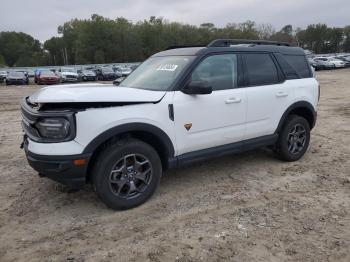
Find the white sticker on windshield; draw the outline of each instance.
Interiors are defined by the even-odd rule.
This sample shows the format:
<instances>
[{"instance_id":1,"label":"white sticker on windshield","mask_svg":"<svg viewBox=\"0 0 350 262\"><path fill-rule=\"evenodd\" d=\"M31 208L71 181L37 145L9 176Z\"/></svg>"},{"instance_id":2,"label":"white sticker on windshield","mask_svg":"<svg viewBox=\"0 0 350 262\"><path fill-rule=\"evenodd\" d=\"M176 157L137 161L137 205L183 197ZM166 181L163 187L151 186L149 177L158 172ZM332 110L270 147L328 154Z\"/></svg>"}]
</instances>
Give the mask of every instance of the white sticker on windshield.
<instances>
[{"instance_id":1,"label":"white sticker on windshield","mask_svg":"<svg viewBox=\"0 0 350 262\"><path fill-rule=\"evenodd\" d=\"M169 64L165 64L163 65L159 65L157 69L155 70L160 71L172 71L172 72L176 70L178 66L179 65Z\"/></svg>"}]
</instances>

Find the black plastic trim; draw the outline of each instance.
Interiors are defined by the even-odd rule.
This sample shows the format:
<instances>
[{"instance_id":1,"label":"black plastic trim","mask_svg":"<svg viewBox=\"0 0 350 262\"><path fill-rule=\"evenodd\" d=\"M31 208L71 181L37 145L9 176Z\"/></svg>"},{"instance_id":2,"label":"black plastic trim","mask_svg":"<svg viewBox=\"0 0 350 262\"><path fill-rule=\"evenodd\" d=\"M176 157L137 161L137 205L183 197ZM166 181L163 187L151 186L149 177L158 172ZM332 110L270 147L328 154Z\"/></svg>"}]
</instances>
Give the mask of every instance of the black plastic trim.
<instances>
[{"instance_id":1,"label":"black plastic trim","mask_svg":"<svg viewBox=\"0 0 350 262\"><path fill-rule=\"evenodd\" d=\"M278 126L275 131L276 135L280 131L286 119L291 112L292 111L296 109L301 109L305 108L310 111L311 114L312 112L313 117L312 122L310 126L310 130L311 129L315 126L317 118L317 113L311 103L310 103L306 101L299 101L289 106L283 114L278 125Z\"/></svg>"},{"instance_id":2,"label":"black plastic trim","mask_svg":"<svg viewBox=\"0 0 350 262\"><path fill-rule=\"evenodd\" d=\"M91 153L95 151L100 145L109 139L115 136L125 133L138 131L142 131L151 133L156 136L161 140L167 151L167 156L170 157L174 156L174 147L171 140L166 133L159 128L150 124L143 123L139 123L135 122L136 123L130 123L117 126L110 129L102 133L91 141L84 149L83 153Z\"/></svg>"},{"instance_id":3,"label":"black plastic trim","mask_svg":"<svg viewBox=\"0 0 350 262\"><path fill-rule=\"evenodd\" d=\"M168 107L169 115L169 119L173 121L174 121L174 109L173 104L169 104Z\"/></svg>"},{"instance_id":4,"label":"black plastic trim","mask_svg":"<svg viewBox=\"0 0 350 262\"><path fill-rule=\"evenodd\" d=\"M43 155L39 155L28 151L28 146L26 140L24 143L24 148L27 160L29 164L32 168L38 172L41 177L46 177L58 182L66 185L72 188L78 189L84 186L86 182L88 163L90 159L92 154L66 155L57 155L53 156ZM86 159L86 164L81 166L75 166L72 161L77 159Z\"/></svg>"},{"instance_id":5,"label":"black plastic trim","mask_svg":"<svg viewBox=\"0 0 350 262\"><path fill-rule=\"evenodd\" d=\"M197 162L203 161L212 158L220 157L229 154L238 153L250 150L256 148L265 146L272 145L276 142L278 138L278 134L269 135L242 141L215 147L187 153L180 155L174 158L169 159L169 167L171 168L185 166Z\"/></svg>"}]
</instances>

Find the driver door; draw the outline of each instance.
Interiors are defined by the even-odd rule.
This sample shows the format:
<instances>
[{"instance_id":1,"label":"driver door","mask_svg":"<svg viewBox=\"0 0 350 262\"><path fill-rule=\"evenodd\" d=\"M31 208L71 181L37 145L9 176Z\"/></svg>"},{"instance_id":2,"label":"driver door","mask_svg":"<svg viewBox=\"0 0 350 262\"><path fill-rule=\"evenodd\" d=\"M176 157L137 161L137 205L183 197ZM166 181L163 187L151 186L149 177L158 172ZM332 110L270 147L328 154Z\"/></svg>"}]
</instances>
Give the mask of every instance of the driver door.
<instances>
[{"instance_id":1,"label":"driver door","mask_svg":"<svg viewBox=\"0 0 350 262\"><path fill-rule=\"evenodd\" d=\"M200 95L189 95L179 91L175 92L173 101L174 109L175 125L177 149L177 155L241 141L244 135L246 118L246 97L245 88L237 88L238 70L238 62L237 55L232 53L228 53L209 56L202 60L192 73L189 81L207 81L214 91L210 94Z\"/></svg>"}]
</instances>

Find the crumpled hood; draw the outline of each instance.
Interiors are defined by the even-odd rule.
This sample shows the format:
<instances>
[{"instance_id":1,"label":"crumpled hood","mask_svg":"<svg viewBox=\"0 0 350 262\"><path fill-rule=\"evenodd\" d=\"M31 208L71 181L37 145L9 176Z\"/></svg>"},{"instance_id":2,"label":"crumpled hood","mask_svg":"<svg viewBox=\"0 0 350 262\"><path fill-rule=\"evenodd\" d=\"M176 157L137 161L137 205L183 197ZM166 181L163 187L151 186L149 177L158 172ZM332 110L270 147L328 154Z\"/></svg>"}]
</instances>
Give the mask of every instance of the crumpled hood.
<instances>
[{"instance_id":1,"label":"crumpled hood","mask_svg":"<svg viewBox=\"0 0 350 262\"><path fill-rule=\"evenodd\" d=\"M154 91L118 86L118 87L112 84L100 84L85 84L63 85L58 85L46 87L38 90L29 97L29 102L34 103L63 103L86 102L157 102L161 100L165 93L165 91Z\"/></svg>"}]
</instances>

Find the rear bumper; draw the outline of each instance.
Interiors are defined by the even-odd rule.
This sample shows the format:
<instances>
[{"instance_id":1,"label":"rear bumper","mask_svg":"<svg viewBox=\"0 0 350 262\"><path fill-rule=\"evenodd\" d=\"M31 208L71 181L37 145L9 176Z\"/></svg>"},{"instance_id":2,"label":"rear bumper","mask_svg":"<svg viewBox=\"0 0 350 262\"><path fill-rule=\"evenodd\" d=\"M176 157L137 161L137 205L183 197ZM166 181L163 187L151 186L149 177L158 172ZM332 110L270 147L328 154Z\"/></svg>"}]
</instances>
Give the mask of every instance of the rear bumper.
<instances>
[{"instance_id":1,"label":"rear bumper","mask_svg":"<svg viewBox=\"0 0 350 262\"><path fill-rule=\"evenodd\" d=\"M69 155L67 156L56 156L40 155L30 152L27 145L26 140L23 145L27 160L30 166L39 173L40 176L49 178L55 181L59 182L68 186L72 188L78 189L82 187L86 184L87 170L88 164L92 154ZM80 159L85 159L85 165L75 165L74 160Z\"/></svg>"}]
</instances>

